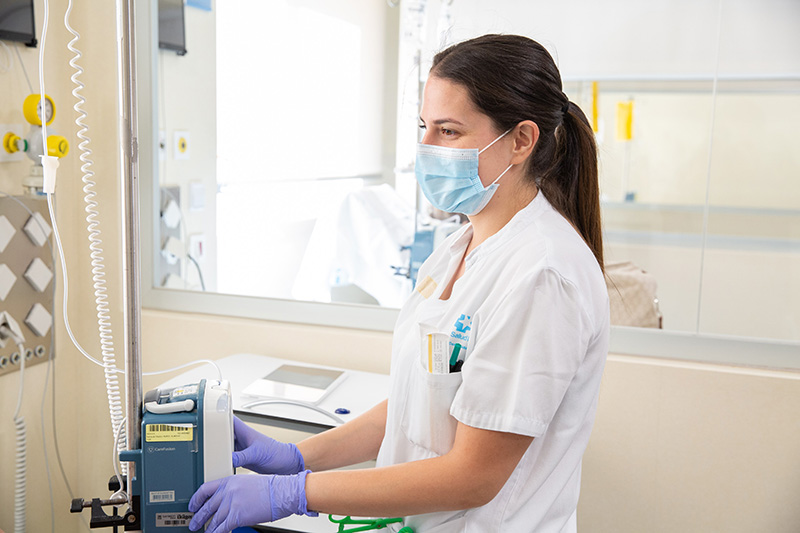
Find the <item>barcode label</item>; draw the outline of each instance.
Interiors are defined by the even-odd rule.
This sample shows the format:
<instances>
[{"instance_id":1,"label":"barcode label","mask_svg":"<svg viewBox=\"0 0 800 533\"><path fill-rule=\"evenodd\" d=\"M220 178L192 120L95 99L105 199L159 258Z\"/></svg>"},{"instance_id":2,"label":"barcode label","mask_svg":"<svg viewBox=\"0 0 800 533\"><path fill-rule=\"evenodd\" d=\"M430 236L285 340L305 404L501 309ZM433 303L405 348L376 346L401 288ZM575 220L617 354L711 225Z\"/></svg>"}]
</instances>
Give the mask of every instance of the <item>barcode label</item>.
<instances>
[{"instance_id":1,"label":"barcode label","mask_svg":"<svg viewBox=\"0 0 800 533\"><path fill-rule=\"evenodd\" d=\"M188 441L193 440L193 427L190 425L149 424L148 424L146 426L146 442Z\"/></svg>"},{"instance_id":2,"label":"barcode label","mask_svg":"<svg viewBox=\"0 0 800 533\"><path fill-rule=\"evenodd\" d=\"M150 503L165 502L175 502L175 491L169 491L151 491L149 494L149 499Z\"/></svg>"},{"instance_id":3,"label":"barcode label","mask_svg":"<svg viewBox=\"0 0 800 533\"><path fill-rule=\"evenodd\" d=\"M156 431L171 431L191 429L191 426L185 425L180 425L158 424L151 424L147 426L149 430Z\"/></svg>"},{"instance_id":4,"label":"barcode label","mask_svg":"<svg viewBox=\"0 0 800 533\"><path fill-rule=\"evenodd\" d=\"M188 526L193 516L193 513L156 513L156 527L179 527Z\"/></svg>"}]
</instances>

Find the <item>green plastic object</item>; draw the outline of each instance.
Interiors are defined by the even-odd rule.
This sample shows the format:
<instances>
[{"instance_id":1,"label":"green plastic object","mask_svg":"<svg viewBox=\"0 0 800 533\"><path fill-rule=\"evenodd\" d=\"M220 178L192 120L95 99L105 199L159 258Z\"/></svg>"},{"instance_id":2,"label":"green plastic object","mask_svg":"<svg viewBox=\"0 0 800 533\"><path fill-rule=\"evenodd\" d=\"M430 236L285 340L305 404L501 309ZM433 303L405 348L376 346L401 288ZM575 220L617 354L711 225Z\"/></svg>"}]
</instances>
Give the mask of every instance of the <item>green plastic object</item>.
<instances>
[{"instance_id":1,"label":"green plastic object","mask_svg":"<svg viewBox=\"0 0 800 533\"><path fill-rule=\"evenodd\" d=\"M402 518L396 518L360 519L354 519L349 516L339 519L335 519L333 515L329 515L329 520L338 525L338 533L354 533L374 530L378 530L386 528L388 524L398 523L402 523ZM403 527L399 533L414 533L413 529L409 527ZM349 529L346 529L346 526L357 526Z\"/></svg>"}]
</instances>

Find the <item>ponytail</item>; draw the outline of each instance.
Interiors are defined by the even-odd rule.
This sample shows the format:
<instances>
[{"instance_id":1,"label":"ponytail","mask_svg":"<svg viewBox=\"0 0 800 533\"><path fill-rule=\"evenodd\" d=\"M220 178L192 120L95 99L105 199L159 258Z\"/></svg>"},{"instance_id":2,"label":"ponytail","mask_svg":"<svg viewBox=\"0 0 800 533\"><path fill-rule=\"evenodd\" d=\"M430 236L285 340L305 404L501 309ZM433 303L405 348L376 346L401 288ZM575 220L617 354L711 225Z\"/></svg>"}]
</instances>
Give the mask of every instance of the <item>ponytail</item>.
<instances>
[{"instance_id":1,"label":"ponytail","mask_svg":"<svg viewBox=\"0 0 800 533\"><path fill-rule=\"evenodd\" d=\"M592 251L601 268L604 269L601 217L599 198L599 189L597 151L594 134L584 113L577 105L567 102L564 107L562 123L554 132L555 142L552 164L536 181L538 186L551 204L575 226Z\"/></svg>"},{"instance_id":2,"label":"ponytail","mask_svg":"<svg viewBox=\"0 0 800 533\"><path fill-rule=\"evenodd\" d=\"M505 131L525 120L531 120L537 124L540 134L526 167L526 177L538 187L554 208L576 227L603 270L603 253L599 199L597 151L593 133L586 117L579 107L569 101L563 92L560 74L551 56L542 45L526 37L514 35L485 35L449 47L435 55L430 75L453 81L464 87L477 107L494 121L498 131Z\"/></svg>"}]
</instances>

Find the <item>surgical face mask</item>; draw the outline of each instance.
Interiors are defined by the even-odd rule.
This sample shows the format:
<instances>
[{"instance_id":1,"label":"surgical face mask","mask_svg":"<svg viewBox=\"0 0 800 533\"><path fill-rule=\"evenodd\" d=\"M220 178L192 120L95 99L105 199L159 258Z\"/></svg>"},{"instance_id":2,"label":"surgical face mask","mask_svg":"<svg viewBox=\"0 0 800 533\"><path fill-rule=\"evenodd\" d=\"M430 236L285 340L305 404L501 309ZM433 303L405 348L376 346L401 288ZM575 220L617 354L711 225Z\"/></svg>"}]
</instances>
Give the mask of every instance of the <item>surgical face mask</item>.
<instances>
[{"instance_id":1,"label":"surgical face mask","mask_svg":"<svg viewBox=\"0 0 800 533\"><path fill-rule=\"evenodd\" d=\"M475 149L460 149L419 143L417 146L415 170L416 177L425 196L433 206L445 212L460 213L470 216L478 214L489 202L498 187L497 182L513 165L509 165L488 187L484 187L478 174L479 162L479 155L505 136L511 130L509 129L481 150Z\"/></svg>"}]
</instances>

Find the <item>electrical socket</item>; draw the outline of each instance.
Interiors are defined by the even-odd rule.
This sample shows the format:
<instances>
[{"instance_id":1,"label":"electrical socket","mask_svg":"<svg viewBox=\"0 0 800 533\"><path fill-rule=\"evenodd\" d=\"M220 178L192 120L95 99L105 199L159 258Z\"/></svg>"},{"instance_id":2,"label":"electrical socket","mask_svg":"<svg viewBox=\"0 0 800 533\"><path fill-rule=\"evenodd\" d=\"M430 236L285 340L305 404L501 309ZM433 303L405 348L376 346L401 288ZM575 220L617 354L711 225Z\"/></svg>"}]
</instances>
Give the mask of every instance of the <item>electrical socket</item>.
<instances>
[{"instance_id":1,"label":"electrical socket","mask_svg":"<svg viewBox=\"0 0 800 533\"><path fill-rule=\"evenodd\" d=\"M10 340L15 343L20 343L24 342L24 336L18 324L6 311L0 313L0 348L5 347L7 342Z\"/></svg>"},{"instance_id":2,"label":"electrical socket","mask_svg":"<svg viewBox=\"0 0 800 533\"><path fill-rule=\"evenodd\" d=\"M189 236L189 247L190 253L195 260L201 263L205 261L206 251L206 243L205 234L193 234Z\"/></svg>"}]
</instances>

